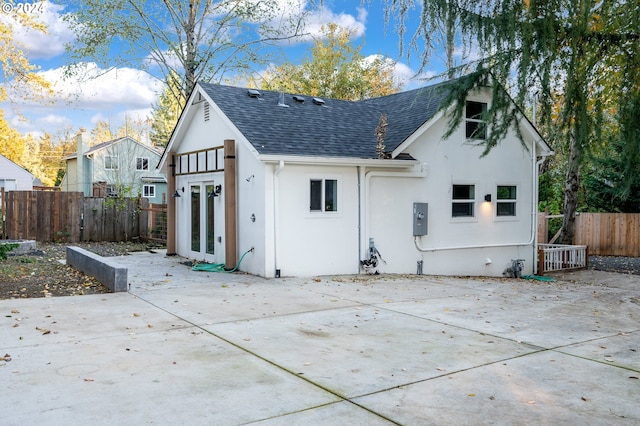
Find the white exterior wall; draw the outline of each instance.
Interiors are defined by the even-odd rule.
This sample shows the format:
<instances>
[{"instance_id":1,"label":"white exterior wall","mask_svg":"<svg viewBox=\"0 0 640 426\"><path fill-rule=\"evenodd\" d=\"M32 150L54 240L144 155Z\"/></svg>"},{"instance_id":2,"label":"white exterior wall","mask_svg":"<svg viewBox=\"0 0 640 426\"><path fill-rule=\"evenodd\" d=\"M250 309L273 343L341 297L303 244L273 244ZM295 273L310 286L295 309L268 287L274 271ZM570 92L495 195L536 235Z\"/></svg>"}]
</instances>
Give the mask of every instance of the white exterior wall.
<instances>
[{"instance_id":1,"label":"white exterior wall","mask_svg":"<svg viewBox=\"0 0 640 426\"><path fill-rule=\"evenodd\" d=\"M271 185L271 175L265 175L267 166L257 160L248 143L222 118L222 114L217 113L215 105L210 105L211 112L209 121L204 121L204 103L192 105L193 112L190 123L185 123L183 136L176 154L223 146L226 139L235 140L236 156L237 259L240 260L243 254L252 248L255 249L244 257L239 270L262 276L266 275L265 265L270 254L265 242L265 230L268 219L272 225L272 218L266 213L272 211L266 200L267 187ZM218 263L225 263L225 216L226 212L224 201L227 188L223 172L176 176L176 187L182 197L178 198L170 197L169 202L176 202L176 229L177 235L176 250L178 255ZM203 256L197 257L191 250L190 242L191 222L189 196L189 189L192 185L200 183L222 185L222 195L215 198L215 255L211 257ZM221 162L218 167L223 168L225 164ZM225 158L221 150L220 159ZM180 190L185 187L185 194Z\"/></svg>"},{"instance_id":2,"label":"white exterior wall","mask_svg":"<svg viewBox=\"0 0 640 426\"><path fill-rule=\"evenodd\" d=\"M33 182L34 176L29 172L0 154L0 186L4 187L6 191L11 190L33 190Z\"/></svg>"},{"instance_id":3,"label":"white exterior wall","mask_svg":"<svg viewBox=\"0 0 640 426\"><path fill-rule=\"evenodd\" d=\"M277 186L275 200L277 207L277 220L275 238L275 267L280 270L282 276L305 276L335 274L354 274L359 272L358 245L358 198L357 171L356 167L343 167L285 164L276 179ZM310 179L336 179L338 183L338 195L337 212L309 212ZM273 271L267 270L267 276L273 276Z\"/></svg>"},{"instance_id":4,"label":"white exterior wall","mask_svg":"<svg viewBox=\"0 0 640 426\"><path fill-rule=\"evenodd\" d=\"M535 259L532 239L536 230L532 223L532 182L532 152L526 150L515 135L511 135L485 157L480 158L484 148L465 143L464 125L447 140L439 140L445 126L445 119L440 119L406 150L426 166L427 172L424 178L402 178L378 176L374 173L367 173L367 238L372 237L384 260L379 269L383 272L400 273L417 273L417 261L423 261L423 274L500 276L513 259L525 259L524 275L532 273ZM474 218L452 218L452 184L475 184ZM517 185L516 217L496 217L496 185ZM418 246L429 251L418 251L413 234L413 202L428 203L428 235L417 238ZM488 246L484 248L445 250L449 247ZM492 203L484 202L485 194L492 194ZM521 244L508 247L490 247L490 245Z\"/></svg>"}]
</instances>

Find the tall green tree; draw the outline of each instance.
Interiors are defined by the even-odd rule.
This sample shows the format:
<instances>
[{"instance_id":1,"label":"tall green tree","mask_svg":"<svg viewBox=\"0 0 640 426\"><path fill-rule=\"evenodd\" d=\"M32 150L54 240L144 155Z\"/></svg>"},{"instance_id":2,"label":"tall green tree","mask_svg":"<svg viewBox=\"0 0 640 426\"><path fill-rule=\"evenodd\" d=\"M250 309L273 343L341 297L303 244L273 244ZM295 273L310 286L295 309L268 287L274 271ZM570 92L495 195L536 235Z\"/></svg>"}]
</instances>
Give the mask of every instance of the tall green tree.
<instances>
[{"instance_id":1,"label":"tall green tree","mask_svg":"<svg viewBox=\"0 0 640 426\"><path fill-rule=\"evenodd\" d=\"M394 81L393 70L393 64L386 61L380 57L374 57L366 58L360 53L361 47L353 45L350 39L354 32L329 23L323 30L323 37L317 40L312 47L310 57L304 58L299 65L288 63L268 69L257 84L262 88L268 90L279 90L316 96L350 100L358 100L396 93L399 89L399 84Z\"/></svg>"},{"instance_id":2,"label":"tall green tree","mask_svg":"<svg viewBox=\"0 0 640 426\"><path fill-rule=\"evenodd\" d=\"M415 38L423 42L422 57L427 58L433 54L434 32L428 28L429 18L452 13L459 24L459 37L467 43L467 47L476 49L482 57L473 63L473 70L461 80L458 89L447 101L456 107L455 119L461 117L464 97L467 93L491 80L499 83L508 90L518 105L523 107L533 91L538 91L538 121L541 126L555 126L552 143L564 143L568 148L567 170L564 185L563 220L561 242L571 243L575 233L575 219L582 167L589 150L599 142L605 107L618 113L618 138L624 141L625 176L632 176L640 165L640 24L640 3L636 1L610 0L514 0L496 1L456 0L422 0L423 19ZM486 142L485 154L498 143L510 127L517 131L518 114L509 105L509 95L494 84L492 102L485 116L492 130ZM415 0L385 0L388 15L405 22ZM552 111L558 96L562 97L562 110L554 121ZM451 120L450 128L458 123Z\"/></svg>"},{"instance_id":3,"label":"tall green tree","mask_svg":"<svg viewBox=\"0 0 640 426\"><path fill-rule=\"evenodd\" d=\"M157 103L153 105L150 139L153 145L160 146L166 146L176 125L182 110L186 102L186 100L176 88L180 84L178 76L172 74L167 84L167 86L160 95Z\"/></svg>"},{"instance_id":4,"label":"tall green tree","mask_svg":"<svg viewBox=\"0 0 640 426\"><path fill-rule=\"evenodd\" d=\"M249 68L252 64L262 61L267 61L269 56L264 52L264 47L298 36L301 26L301 13L305 10L294 3L275 0L189 0L185 1L165 0L71 0L73 12L66 17L76 36L76 40L67 46L71 62L68 68L70 75L81 69L80 65L89 59L109 68L117 65L132 66L143 69L167 82L173 74L180 76L177 96L188 97L197 81L220 80L225 73ZM110 51L115 44L121 49L116 57Z\"/></svg>"}]
</instances>

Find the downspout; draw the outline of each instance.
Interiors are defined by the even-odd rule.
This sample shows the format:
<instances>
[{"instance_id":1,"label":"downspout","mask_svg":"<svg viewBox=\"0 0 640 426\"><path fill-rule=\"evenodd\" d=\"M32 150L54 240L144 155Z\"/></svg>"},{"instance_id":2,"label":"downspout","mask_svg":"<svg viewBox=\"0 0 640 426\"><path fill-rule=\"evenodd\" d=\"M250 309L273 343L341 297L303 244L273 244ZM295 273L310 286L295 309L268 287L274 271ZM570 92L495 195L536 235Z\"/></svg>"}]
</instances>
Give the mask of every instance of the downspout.
<instances>
[{"instance_id":1,"label":"downspout","mask_svg":"<svg viewBox=\"0 0 640 426\"><path fill-rule=\"evenodd\" d=\"M278 177L280 173L284 168L285 164L283 160L279 161L278 168L274 170L273 177L274 180L273 185L273 227L274 231L273 240L274 266L274 273L276 278L279 278L280 272L278 261L278 254L277 239L279 228L278 229L279 213L278 203L279 197L279 181Z\"/></svg>"},{"instance_id":2,"label":"downspout","mask_svg":"<svg viewBox=\"0 0 640 426\"><path fill-rule=\"evenodd\" d=\"M362 187L361 181L362 182L365 171L365 167L361 166L357 166L357 177L358 199L358 261L357 270L361 269L360 268L360 262L362 259L362 224L363 220L362 215L362 202L363 198Z\"/></svg>"}]
</instances>

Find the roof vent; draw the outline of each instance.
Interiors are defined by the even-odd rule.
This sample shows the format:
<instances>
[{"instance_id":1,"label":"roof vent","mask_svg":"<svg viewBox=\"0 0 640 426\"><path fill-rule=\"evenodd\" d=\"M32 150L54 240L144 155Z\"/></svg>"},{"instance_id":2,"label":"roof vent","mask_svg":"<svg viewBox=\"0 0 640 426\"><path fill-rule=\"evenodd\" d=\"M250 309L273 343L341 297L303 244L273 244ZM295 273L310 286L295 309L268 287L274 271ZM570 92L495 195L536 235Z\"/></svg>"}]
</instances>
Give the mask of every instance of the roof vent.
<instances>
[{"instance_id":1,"label":"roof vent","mask_svg":"<svg viewBox=\"0 0 640 426\"><path fill-rule=\"evenodd\" d=\"M301 96L296 95L294 96L293 97L294 101L296 101L298 103L303 103L305 99L305 98Z\"/></svg>"},{"instance_id":2,"label":"roof vent","mask_svg":"<svg viewBox=\"0 0 640 426\"><path fill-rule=\"evenodd\" d=\"M323 106L325 103L325 101L324 100L320 98L314 97L313 99L313 103L317 105Z\"/></svg>"},{"instance_id":3,"label":"roof vent","mask_svg":"<svg viewBox=\"0 0 640 426\"><path fill-rule=\"evenodd\" d=\"M253 98L261 98L261 93L257 90L253 89L249 89L248 91L248 95Z\"/></svg>"},{"instance_id":4,"label":"roof vent","mask_svg":"<svg viewBox=\"0 0 640 426\"><path fill-rule=\"evenodd\" d=\"M279 96L278 106L287 108L290 106L286 104L285 105L284 96L284 92L281 92Z\"/></svg>"}]
</instances>

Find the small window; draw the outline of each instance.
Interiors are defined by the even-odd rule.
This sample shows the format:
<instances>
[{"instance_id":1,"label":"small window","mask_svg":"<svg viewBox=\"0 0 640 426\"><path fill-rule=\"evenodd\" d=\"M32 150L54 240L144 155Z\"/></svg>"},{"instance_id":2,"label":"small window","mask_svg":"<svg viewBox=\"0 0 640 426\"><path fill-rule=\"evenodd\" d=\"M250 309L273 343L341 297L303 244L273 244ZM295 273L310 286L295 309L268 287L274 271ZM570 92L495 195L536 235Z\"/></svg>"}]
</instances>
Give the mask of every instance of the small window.
<instances>
[{"instance_id":1,"label":"small window","mask_svg":"<svg viewBox=\"0 0 640 426\"><path fill-rule=\"evenodd\" d=\"M104 159L105 169L108 170L117 170L118 168L118 158L117 156L109 155L105 155Z\"/></svg>"},{"instance_id":2,"label":"small window","mask_svg":"<svg viewBox=\"0 0 640 426\"><path fill-rule=\"evenodd\" d=\"M106 193L108 197L117 197L118 195L118 185L108 184L106 186Z\"/></svg>"},{"instance_id":3,"label":"small window","mask_svg":"<svg viewBox=\"0 0 640 426\"><path fill-rule=\"evenodd\" d=\"M516 216L516 210L517 190L516 186L502 186L498 185L497 189L496 216Z\"/></svg>"},{"instance_id":4,"label":"small window","mask_svg":"<svg viewBox=\"0 0 640 426\"><path fill-rule=\"evenodd\" d=\"M452 217L474 217L475 193L475 185L453 185L452 196Z\"/></svg>"},{"instance_id":5,"label":"small window","mask_svg":"<svg viewBox=\"0 0 640 426\"><path fill-rule=\"evenodd\" d=\"M155 185L143 185L143 197L148 198L154 198L155 196Z\"/></svg>"},{"instance_id":6,"label":"small window","mask_svg":"<svg viewBox=\"0 0 640 426\"><path fill-rule=\"evenodd\" d=\"M466 119L466 139L486 140L487 136L487 125L482 116L486 113L487 107L487 103L468 101L466 103L466 111L465 115Z\"/></svg>"},{"instance_id":7,"label":"small window","mask_svg":"<svg viewBox=\"0 0 640 426\"><path fill-rule=\"evenodd\" d=\"M148 171L149 169L149 158L143 157L137 157L136 160L136 170L139 171Z\"/></svg>"},{"instance_id":8,"label":"small window","mask_svg":"<svg viewBox=\"0 0 640 426\"><path fill-rule=\"evenodd\" d=\"M312 179L310 182L310 211L333 212L337 211L337 180L325 179L320 179L316 180Z\"/></svg>"}]
</instances>

